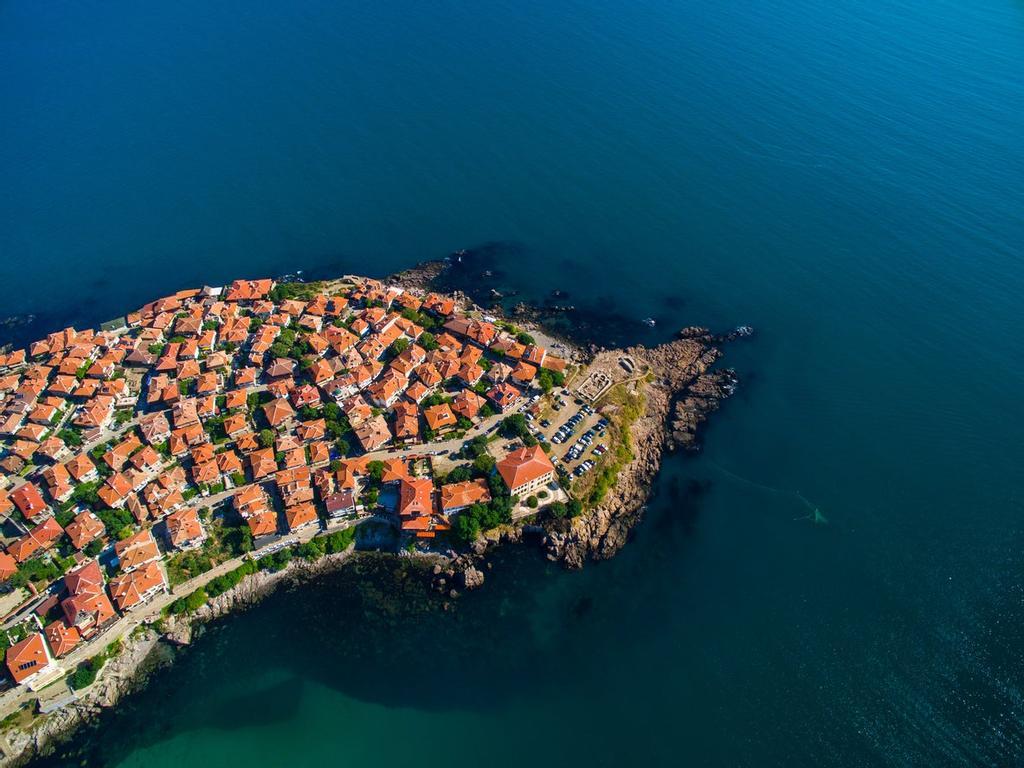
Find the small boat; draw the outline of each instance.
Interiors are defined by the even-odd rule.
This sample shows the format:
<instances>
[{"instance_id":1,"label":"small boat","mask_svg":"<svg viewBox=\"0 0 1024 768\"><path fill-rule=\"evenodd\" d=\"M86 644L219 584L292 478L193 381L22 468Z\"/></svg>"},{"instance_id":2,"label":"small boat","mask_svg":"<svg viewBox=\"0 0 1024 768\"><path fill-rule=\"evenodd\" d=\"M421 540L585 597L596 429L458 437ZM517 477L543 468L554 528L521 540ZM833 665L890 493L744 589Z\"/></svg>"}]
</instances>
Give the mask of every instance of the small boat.
<instances>
[{"instance_id":1,"label":"small boat","mask_svg":"<svg viewBox=\"0 0 1024 768\"><path fill-rule=\"evenodd\" d=\"M650 328L654 328L656 325L655 319L649 317L641 321Z\"/></svg>"}]
</instances>

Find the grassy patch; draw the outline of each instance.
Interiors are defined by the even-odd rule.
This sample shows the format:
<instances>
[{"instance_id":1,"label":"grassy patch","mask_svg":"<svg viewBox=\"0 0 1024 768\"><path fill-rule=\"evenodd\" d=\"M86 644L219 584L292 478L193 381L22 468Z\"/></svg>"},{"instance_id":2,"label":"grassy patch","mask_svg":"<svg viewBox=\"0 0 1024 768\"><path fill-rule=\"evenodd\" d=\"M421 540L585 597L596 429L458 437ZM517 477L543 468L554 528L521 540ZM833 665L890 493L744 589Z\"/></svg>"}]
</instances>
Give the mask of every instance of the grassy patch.
<instances>
[{"instance_id":1,"label":"grassy patch","mask_svg":"<svg viewBox=\"0 0 1024 768\"><path fill-rule=\"evenodd\" d=\"M607 414L609 424L607 429L609 450L597 459L595 467L588 473L575 481L571 495L584 503L587 508L593 508L600 504L608 492L615 484L620 470L633 459L631 428L646 408L646 399L641 384L634 387L627 382L612 387L601 399L595 409Z\"/></svg>"}]
</instances>

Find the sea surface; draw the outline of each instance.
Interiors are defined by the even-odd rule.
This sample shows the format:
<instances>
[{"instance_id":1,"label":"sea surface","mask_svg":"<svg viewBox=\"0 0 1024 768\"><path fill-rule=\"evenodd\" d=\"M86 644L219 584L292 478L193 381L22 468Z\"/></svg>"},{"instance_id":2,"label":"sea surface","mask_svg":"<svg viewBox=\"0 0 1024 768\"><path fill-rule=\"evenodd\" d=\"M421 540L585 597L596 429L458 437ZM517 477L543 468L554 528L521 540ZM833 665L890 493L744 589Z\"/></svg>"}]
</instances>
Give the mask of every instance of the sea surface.
<instances>
[{"instance_id":1,"label":"sea surface","mask_svg":"<svg viewBox=\"0 0 1024 768\"><path fill-rule=\"evenodd\" d=\"M0 2L0 314L2 339L21 343L67 324L94 325L178 288L287 272L384 274L464 248L485 255L505 291L541 301L558 288L573 305L616 318L614 340L657 343L685 325L755 325L758 334L725 350L743 383L706 431L704 452L667 463L645 520L619 558L567 574L528 548L495 557L484 588L440 612L394 564L374 561L288 592L216 625L149 687L98 722L50 765L123 766L605 766L1008 766L1024 760L1024 343L1024 5L1018 0L725 0L231 1Z\"/></svg>"}]
</instances>

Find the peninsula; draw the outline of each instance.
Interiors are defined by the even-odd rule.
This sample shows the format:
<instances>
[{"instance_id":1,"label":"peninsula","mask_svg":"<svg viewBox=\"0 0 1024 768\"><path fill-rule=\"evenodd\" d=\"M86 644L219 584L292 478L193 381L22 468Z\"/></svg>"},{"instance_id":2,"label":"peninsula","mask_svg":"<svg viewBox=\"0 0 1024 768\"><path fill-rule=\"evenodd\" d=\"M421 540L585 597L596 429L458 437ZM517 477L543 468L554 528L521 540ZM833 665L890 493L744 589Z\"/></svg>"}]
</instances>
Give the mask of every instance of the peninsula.
<instances>
[{"instance_id":1,"label":"peninsula","mask_svg":"<svg viewBox=\"0 0 1024 768\"><path fill-rule=\"evenodd\" d=\"M652 348L582 349L456 294L446 295L431 285L441 270L434 266L381 280L352 276L321 282L238 280L225 287L178 291L96 331L67 328L21 349L0 354L0 633L6 678L0 691L0 766L25 762L126 692L139 666L161 642L189 643L192 626L255 599L281 581L337 566L362 545L427 559L434 587L452 600L485 580L480 563L490 545L531 540L569 567L615 554L640 516L664 450L696 448L697 428L736 384L732 371L716 369L718 339L704 329L686 329L676 341Z\"/></svg>"}]
</instances>

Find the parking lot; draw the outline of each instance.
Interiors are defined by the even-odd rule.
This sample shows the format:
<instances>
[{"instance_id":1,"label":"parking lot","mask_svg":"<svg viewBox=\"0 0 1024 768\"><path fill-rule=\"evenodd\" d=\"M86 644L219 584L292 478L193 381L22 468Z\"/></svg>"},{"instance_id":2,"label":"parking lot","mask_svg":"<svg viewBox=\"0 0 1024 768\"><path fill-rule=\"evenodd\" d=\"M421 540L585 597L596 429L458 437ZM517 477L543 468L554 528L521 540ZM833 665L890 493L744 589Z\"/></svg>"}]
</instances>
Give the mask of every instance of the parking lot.
<instances>
[{"instance_id":1,"label":"parking lot","mask_svg":"<svg viewBox=\"0 0 1024 768\"><path fill-rule=\"evenodd\" d=\"M590 405L576 399L564 390L556 390L552 394L550 407L542 411L539 417L526 416L536 438L549 442L553 446L550 456L554 464L575 477L580 477L592 469L597 458L607 451L607 420L596 413Z\"/></svg>"}]
</instances>

